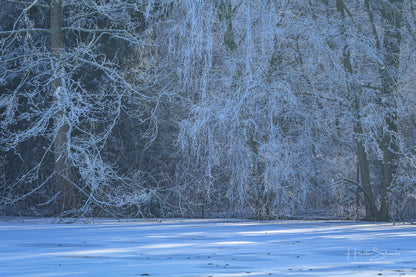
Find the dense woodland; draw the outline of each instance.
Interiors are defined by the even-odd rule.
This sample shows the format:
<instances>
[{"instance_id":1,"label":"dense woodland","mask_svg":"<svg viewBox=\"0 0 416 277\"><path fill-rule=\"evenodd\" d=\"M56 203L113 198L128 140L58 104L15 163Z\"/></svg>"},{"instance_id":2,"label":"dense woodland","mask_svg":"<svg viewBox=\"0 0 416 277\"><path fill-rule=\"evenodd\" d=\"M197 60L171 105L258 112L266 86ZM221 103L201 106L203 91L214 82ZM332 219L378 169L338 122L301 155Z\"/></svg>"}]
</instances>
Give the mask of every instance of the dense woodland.
<instances>
[{"instance_id":1,"label":"dense woodland","mask_svg":"<svg viewBox=\"0 0 416 277\"><path fill-rule=\"evenodd\" d=\"M0 215L81 217L102 216L129 217L231 217L265 219L288 218L335 218L377 220L407 220L416 218L416 0L406 0L122 0L0 0Z\"/></svg>"}]
</instances>

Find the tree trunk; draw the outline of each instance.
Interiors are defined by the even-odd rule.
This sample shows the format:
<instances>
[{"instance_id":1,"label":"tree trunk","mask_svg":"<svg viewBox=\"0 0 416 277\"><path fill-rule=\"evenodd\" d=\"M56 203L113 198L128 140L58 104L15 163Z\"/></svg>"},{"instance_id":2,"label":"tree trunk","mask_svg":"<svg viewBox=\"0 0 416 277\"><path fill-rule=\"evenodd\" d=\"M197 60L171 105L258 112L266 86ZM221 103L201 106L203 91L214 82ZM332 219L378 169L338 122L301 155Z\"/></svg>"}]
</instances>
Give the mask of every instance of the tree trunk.
<instances>
[{"instance_id":1,"label":"tree trunk","mask_svg":"<svg viewBox=\"0 0 416 277\"><path fill-rule=\"evenodd\" d=\"M403 0L390 0L383 4L381 13L384 20L384 37L383 41L384 57L384 64L381 70L382 84L382 102L385 113L384 117L386 124L381 141L380 146L383 153L382 181L381 188L382 193L379 220L385 221L389 220L388 191L393 179L397 166L397 159L398 145L396 139L397 129L398 131L397 107L395 99L395 94L397 83L399 79L399 73L401 41L401 24L402 18Z\"/></svg>"},{"instance_id":2,"label":"tree trunk","mask_svg":"<svg viewBox=\"0 0 416 277\"><path fill-rule=\"evenodd\" d=\"M359 182L363 191L364 195L364 201L366 214L365 219L366 220L374 221L378 219L378 213L374 197L371 186L370 179L369 166L367 154L364 146L362 140L363 131L361 123L361 119L359 113L359 106L358 99L355 99L354 110L354 131L356 138L355 138L357 150L358 169L359 175Z\"/></svg>"},{"instance_id":3,"label":"tree trunk","mask_svg":"<svg viewBox=\"0 0 416 277\"><path fill-rule=\"evenodd\" d=\"M64 44L64 38L62 29L63 25L62 8L62 0L51 0L50 9L50 49L52 61L52 72L58 76L51 82L51 93L53 94L53 98L59 109L54 116L53 122L56 133L53 150L54 150L55 162L55 170L56 178L54 179L55 185L55 194L59 195L55 202L54 210L56 215L74 207L76 203L75 191L71 183L71 162L68 153L68 145L69 127L67 122L65 122L65 112L61 97L64 92L62 76L60 78L60 62Z\"/></svg>"},{"instance_id":4,"label":"tree trunk","mask_svg":"<svg viewBox=\"0 0 416 277\"><path fill-rule=\"evenodd\" d=\"M377 220L378 216L377 208L371 186L370 178L368 157L362 139L363 132L360 111L360 104L358 96L360 92L360 88L351 82L349 76L354 73L350 59L350 52L347 45L345 45L343 53L343 63L345 72L346 72L349 92L352 96L352 111L354 119L354 130L358 164L358 168L360 188L364 194L365 213L366 212L365 220L369 220L373 221ZM341 16L344 16L343 12Z\"/></svg>"}]
</instances>

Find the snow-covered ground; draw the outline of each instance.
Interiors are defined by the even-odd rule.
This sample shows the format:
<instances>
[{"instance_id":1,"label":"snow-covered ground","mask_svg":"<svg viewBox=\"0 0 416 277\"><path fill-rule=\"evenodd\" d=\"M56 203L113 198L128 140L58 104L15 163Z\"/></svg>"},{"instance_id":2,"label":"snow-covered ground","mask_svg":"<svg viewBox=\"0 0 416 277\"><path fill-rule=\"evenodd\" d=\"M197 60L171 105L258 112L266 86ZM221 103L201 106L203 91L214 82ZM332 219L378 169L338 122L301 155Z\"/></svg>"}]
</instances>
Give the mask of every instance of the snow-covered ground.
<instances>
[{"instance_id":1,"label":"snow-covered ground","mask_svg":"<svg viewBox=\"0 0 416 277\"><path fill-rule=\"evenodd\" d=\"M269 222L247 221L193 220L173 220L161 222L101 220L93 220L88 224L51 224L49 220L31 219L0 220L0 276L89 276L213 276L217 277L224 276L416 276L416 226L388 223L305 221L277 221Z\"/></svg>"}]
</instances>

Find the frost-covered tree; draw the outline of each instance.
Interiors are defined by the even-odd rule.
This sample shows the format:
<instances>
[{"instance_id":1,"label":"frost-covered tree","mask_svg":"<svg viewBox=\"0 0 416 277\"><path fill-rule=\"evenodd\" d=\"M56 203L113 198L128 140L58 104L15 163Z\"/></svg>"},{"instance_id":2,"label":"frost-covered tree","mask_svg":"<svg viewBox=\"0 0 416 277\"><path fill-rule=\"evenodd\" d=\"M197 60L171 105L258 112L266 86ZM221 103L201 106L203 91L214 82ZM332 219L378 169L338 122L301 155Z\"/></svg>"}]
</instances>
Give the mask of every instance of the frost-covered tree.
<instances>
[{"instance_id":1,"label":"frost-covered tree","mask_svg":"<svg viewBox=\"0 0 416 277\"><path fill-rule=\"evenodd\" d=\"M151 1L104 1L38 0L29 2L2 0L0 39L1 43L0 80L1 152L6 158L3 165L6 177L2 186L1 207L23 201L34 208L49 207L50 213L55 214L77 212L84 214L91 211L91 207L98 207L110 213L113 206L117 208L134 205L139 206L154 196L155 190L145 187L140 178L136 178L114 159L114 150L126 145L114 145L121 127L120 121L129 122L127 118L134 118L135 130L122 130L127 134L135 134L137 149L150 144L156 135L155 114L162 94L153 89L156 81L154 35L153 30L166 12L164 5ZM137 167L132 169L136 173L141 170Z\"/></svg>"},{"instance_id":2,"label":"frost-covered tree","mask_svg":"<svg viewBox=\"0 0 416 277\"><path fill-rule=\"evenodd\" d=\"M334 167L328 165L322 153L331 151L323 147L322 141L333 140L319 130L329 130L323 114L328 107L319 106L321 100L310 82L316 72L310 72L311 67L326 51L314 37L317 33L310 25L313 15L307 13L308 7L282 2L260 1L181 1L186 12L180 20L189 23L185 25L175 25L171 44L175 51L176 64L182 65L177 70L178 86L185 88L184 98L190 101L187 107L190 116L182 121L178 142L181 150L182 163L178 167L180 197L190 214L198 215L209 209L214 213L230 213L235 216L253 216L259 218L287 217L306 211L308 207L318 208L323 202L311 193L321 185L335 181L334 176L327 177L318 172L324 168L336 171ZM300 52L299 47L307 47L315 56ZM304 21L294 24L301 13L305 13ZM320 189L321 196L330 191ZM304 28L310 28L311 32L305 32Z\"/></svg>"}]
</instances>

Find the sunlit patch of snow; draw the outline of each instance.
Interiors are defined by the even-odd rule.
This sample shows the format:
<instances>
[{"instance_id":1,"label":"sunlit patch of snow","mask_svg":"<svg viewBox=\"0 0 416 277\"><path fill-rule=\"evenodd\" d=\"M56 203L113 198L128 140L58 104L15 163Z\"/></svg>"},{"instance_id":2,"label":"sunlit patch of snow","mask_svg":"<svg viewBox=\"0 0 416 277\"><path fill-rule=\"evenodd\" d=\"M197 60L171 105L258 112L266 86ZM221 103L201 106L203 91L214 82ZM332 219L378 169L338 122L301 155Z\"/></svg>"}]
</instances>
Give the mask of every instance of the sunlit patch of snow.
<instances>
[{"instance_id":1,"label":"sunlit patch of snow","mask_svg":"<svg viewBox=\"0 0 416 277\"><path fill-rule=\"evenodd\" d=\"M180 243L162 243L158 244L152 244L140 247L143 249L158 249L175 248L188 247L193 245L194 244Z\"/></svg>"},{"instance_id":2,"label":"sunlit patch of snow","mask_svg":"<svg viewBox=\"0 0 416 277\"><path fill-rule=\"evenodd\" d=\"M219 242L211 243L211 245L219 245L226 246L224 245L230 246L235 245L252 244L256 243L255 242L249 241L225 241L223 242Z\"/></svg>"}]
</instances>

